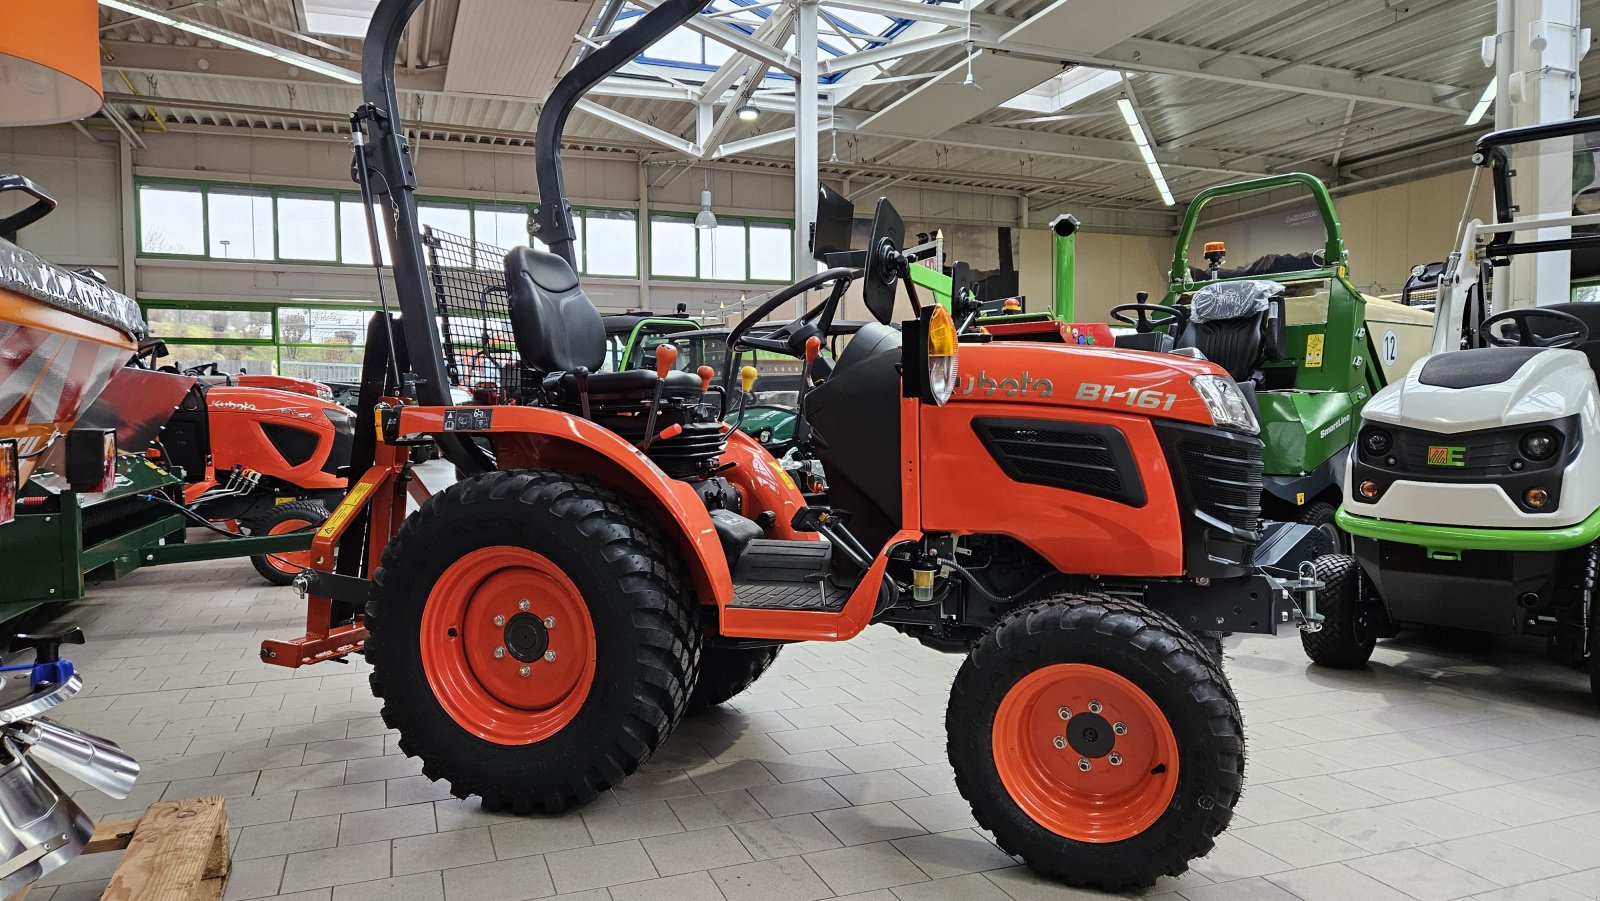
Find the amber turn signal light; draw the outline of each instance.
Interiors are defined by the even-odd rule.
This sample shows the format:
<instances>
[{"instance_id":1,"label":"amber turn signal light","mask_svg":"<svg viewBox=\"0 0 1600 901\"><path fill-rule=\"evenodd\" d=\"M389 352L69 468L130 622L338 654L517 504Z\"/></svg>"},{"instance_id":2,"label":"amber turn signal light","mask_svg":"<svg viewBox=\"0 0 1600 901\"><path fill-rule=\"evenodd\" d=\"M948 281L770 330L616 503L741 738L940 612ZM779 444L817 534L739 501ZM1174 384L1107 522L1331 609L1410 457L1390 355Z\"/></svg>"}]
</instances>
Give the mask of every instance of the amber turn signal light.
<instances>
[{"instance_id":1,"label":"amber turn signal light","mask_svg":"<svg viewBox=\"0 0 1600 901\"><path fill-rule=\"evenodd\" d=\"M1368 500L1374 499L1379 495L1380 491L1379 485L1373 480L1363 480L1358 487L1358 491L1361 496Z\"/></svg>"},{"instance_id":2,"label":"amber turn signal light","mask_svg":"<svg viewBox=\"0 0 1600 901\"><path fill-rule=\"evenodd\" d=\"M1539 487L1535 487L1527 490L1524 495L1524 501L1527 506L1534 509L1539 509L1545 507L1549 502L1550 498L1548 492L1544 489Z\"/></svg>"}]
</instances>

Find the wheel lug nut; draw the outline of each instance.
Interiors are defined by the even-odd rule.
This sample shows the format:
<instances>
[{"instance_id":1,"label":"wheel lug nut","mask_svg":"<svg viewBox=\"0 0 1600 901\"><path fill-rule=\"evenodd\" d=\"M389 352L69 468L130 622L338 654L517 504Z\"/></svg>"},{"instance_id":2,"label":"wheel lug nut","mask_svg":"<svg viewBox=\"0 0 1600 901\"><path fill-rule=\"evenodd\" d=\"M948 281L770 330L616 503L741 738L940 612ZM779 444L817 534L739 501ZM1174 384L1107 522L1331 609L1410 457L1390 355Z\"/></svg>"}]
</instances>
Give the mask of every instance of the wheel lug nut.
<instances>
[{"instance_id":1,"label":"wheel lug nut","mask_svg":"<svg viewBox=\"0 0 1600 901\"><path fill-rule=\"evenodd\" d=\"M1087 772L1091 771L1091 762L1086 758L1080 758L1078 762L1078 767L1080 771Z\"/></svg>"},{"instance_id":2,"label":"wheel lug nut","mask_svg":"<svg viewBox=\"0 0 1600 901\"><path fill-rule=\"evenodd\" d=\"M553 663L557 660L557 656L555 650L547 650L544 655L544 660L547 662Z\"/></svg>"},{"instance_id":3,"label":"wheel lug nut","mask_svg":"<svg viewBox=\"0 0 1600 901\"><path fill-rule=\"evenodd\" d=\"M554 628L556 624L556 619L552 616L546 616L543 621L544 626L547 628Z\"/></svg>"},{"instance_id":4,"label":"wheel lug nut","mask_svg":"<svg viewBox=\"0 0 1600 901\"><path fill-rule=\"evenodd\" d=\"M504 657L506 653L504 646L498 646L494 649L493 656L497 659L505 658Z\"/></svg>"},{"instance_id":5,"label":"wheel lug nut","mask_svg":"<svg viewBox=\"0 0 1600 901\"><path fill-rule=\"evenodd\" d=\"M498 627L504 626L506 621L504 615L495 615L493 619L493 624Z\"/></svg>"},{"instance_id":6,"label":"wheel lug nut","mask_svg":"<svg viewBox=\"0 0 1600 901\"><path fill-rule=\"evenodd\" d=\"M1098 714L1103 710L1101 703L1097 700L1091 700L1088 705L1089 713Z\"/></svg>"},{"instance_id":7,"label":"wheel lug nut","mask_svg":"<svg viewBox=\"0 0 1600 901\"><path fill-rule=\"evenodd\" d=\"M1062 736L1056 736L1053 740L1054 747L1059 750L1065 748L1067 744L1066 739Z\"/></svg>"},{"instance_id":8,"label":"wheel lug nut","mask_svg":"<svg viewBox=\"0 0 1600 901\"><path fill-rule=\"evenodd\" d=\"M1061 720L1068 720L1072 717L1072 712L1069 707L1063 706L1058 709L1058 715Z\"/></svg>"},{"instance_id":9,"label":"wheel lug nut","mask_svg":"<svg viewBox=\"0 0 1600 901\"><path fill-rule=\"evenodd\" d=\"M519 610L526 611L530 609L530 603L528 599L519 599L518 606Z\"/></svg>"},{"instance_id":10,"label":"wheel lug nut","mask_svg":"<svg viewBox=\"0 0 1600 901\"><path fill-rule=\"evenodd\" d=\"M519 674L523 677L528 677L531 673L531 667L525 664L519 668Z\"/></svg>"},{"instance_id":11,"label":"wheel lug nut","mask_svg":"<svg viewBox=\"0 0 1600 901\"><path fill-rule=\"evenodd\" d=\"M1127 732L1127 728L1125 724L1119 721L1113 724L1112 728L1114 733L1119 736L1125 735Z\"/></svg>"},{"instance_id":12,"label":"wheel lug nut","mask_svg":"<svg viewBox=\"0 0 1600 901\"><path fill-rule=\"evenodd\" d=\"M1108 762L1113 766L1120 766L1123 762L1120 754L1116 752L1113 752L1108 755Z\"/></svg>"}]
</instances>

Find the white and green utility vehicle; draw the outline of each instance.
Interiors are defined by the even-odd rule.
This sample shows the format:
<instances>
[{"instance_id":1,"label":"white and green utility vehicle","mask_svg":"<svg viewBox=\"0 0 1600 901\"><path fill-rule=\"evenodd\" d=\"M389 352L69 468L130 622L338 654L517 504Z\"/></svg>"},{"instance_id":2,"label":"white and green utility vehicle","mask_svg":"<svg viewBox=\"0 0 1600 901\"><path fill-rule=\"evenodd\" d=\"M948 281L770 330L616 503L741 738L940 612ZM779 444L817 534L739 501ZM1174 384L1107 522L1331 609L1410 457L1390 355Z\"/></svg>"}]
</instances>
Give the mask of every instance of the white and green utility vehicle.
<instances>
[{"instance_id":1,"label":"white and green utility vehicle","mask_svg":"<svg viewBox=\"0 0 1600 901\"><path fill-rule=\"evenodd\" d=\"M1371 655L1375 640L1412 626L1439 626L1494 634L1543 636L1561 657L1590 667L1595 700L1600 702L1596 584L1600 577L1600 396L1595 373L1600 360L1600 303L1571 303L1572 285L1600 274L1600 216L1584 212L1600 152L1600 116L1586 119L1497 132L1480 139L1472 161L1493 183L1495 221L1466 220L1440 279L1432 352L1367 402L1345 474L1339 525L1352 536L1361 572L1339 573L1319 596L1322 629L1302 636L1312 661L1331 666L1359 666ZM1575 190L1571 213L1521 214L1512 196L1513 182L1526 197L1535 181L1562 191L1570 174Z\"/></svg>"}]
</instances>

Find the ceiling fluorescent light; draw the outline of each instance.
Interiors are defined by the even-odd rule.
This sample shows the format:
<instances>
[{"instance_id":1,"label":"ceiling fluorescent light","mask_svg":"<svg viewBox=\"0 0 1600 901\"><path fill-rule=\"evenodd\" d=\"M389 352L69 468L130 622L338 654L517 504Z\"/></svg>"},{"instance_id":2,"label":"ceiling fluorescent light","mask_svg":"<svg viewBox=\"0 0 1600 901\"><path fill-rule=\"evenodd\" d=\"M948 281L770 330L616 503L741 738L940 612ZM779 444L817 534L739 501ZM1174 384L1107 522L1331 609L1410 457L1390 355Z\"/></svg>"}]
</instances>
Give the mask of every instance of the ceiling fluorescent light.
<instances>
[{"instance_id":1,"label":"ceiling fluorescent light","mask_svg":"<svg viewBox=\"0 0 1600 901\"><path fill-rule=\"evenodd\" d=\"M1477 102L1470 112L1465 121L1465 125L1472 126L1479 124L1485 117L1497 94L1497 80L1492 79L1485 88Z\"/></svg>"},{"instance_id":2,"label":"ceiling fluorescent light","mask_svg":"<svg viewBox=\"0 0 1600 901\"><path fill-rule=\"evenodd\" d=\"M346 83L359 84L361 79L358 74L318 59L191 20L170 15L158 9L128 0L99 0L100 5L184 31L221 44L272 58Z\"/></svg>"},{"instance_id":3,"label":"ceiling fluorescent light","mask_svg":"<svg viewBox=\"0 0 1600 901\"><path fill-rule=\"evenodd\" d=\"M1147 134L1130 99L1125 95L1118 97L1117 104L1122 116L1130 131L1133 140L1165 205L1170 206L1175 205L1175 201L1154 154Z\"/></svg>"}]
</instances>

